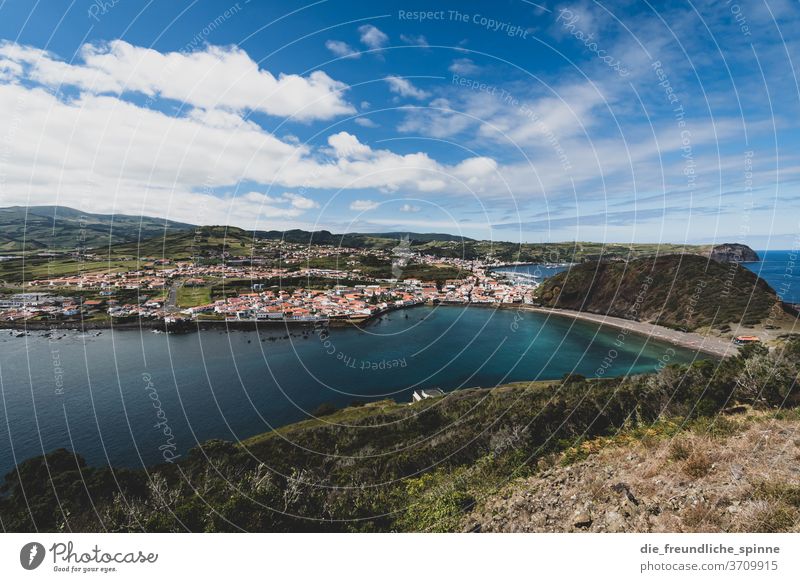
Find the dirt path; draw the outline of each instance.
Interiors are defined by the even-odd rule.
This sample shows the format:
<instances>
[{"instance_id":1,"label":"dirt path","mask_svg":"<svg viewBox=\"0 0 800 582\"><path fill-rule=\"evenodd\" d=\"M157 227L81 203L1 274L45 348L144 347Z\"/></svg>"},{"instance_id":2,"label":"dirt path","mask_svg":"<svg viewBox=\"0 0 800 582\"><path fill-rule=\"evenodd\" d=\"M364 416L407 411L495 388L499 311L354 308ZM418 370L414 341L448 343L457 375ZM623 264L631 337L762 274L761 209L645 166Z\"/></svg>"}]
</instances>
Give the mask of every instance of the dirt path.
<instances>
[{"instance_id":1,"label":"dirt path","mask_svg":"<svg viewBox=\"0 0 800 582\"><path fill-rule=\"evenodd\" d=\"M620 329L624 329L640 335L721 357L737 354L737 347L729 340L712 336L704 336L698 333L690 332L683 332L650 323L634 321L621 318L585 312L527 306L521 309L561 317L568 317L579 320L591 322Z\"/></svg>"}]
</instances>

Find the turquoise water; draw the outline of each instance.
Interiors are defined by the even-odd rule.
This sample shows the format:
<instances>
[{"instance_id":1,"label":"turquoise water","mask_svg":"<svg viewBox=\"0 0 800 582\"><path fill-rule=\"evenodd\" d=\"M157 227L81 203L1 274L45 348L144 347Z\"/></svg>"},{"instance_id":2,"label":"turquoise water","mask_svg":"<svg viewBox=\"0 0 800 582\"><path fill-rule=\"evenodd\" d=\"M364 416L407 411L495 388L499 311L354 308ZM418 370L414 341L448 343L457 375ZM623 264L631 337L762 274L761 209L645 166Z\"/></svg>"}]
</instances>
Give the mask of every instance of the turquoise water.
<instances>
[{"instance_id":1,"label":"turquoise water","mask_svg":"<svg viewBox=\"0 0 800 582\"><path fill-rule=\"evenodd\" d=\"M361 330L350 329L331 330L329 337L320 331L278 330L260 332L206 332L171 336L135 331L105 331L99 336L83 336L75 331L55 342L40 335L18 338L0 330L0 470L4 473L21 461L62 446L78 452L94 465L141 466L163 461L165 450L181 455L194 445L210 438L241 439L305 418L323 401L343 406L353 402L388 398L408 402L414 389L437 386L447 391L467 387L489 387L511 381L561 378L567 371L592 376L614 349L608 376L651 371L665 354L672 362L692 360L694 352L651 342L629 334L623 347L615 346L616 330L598 332L597 326L539 314L483 308L419 307L389 314Z\"/></svg>"}]
</instances>

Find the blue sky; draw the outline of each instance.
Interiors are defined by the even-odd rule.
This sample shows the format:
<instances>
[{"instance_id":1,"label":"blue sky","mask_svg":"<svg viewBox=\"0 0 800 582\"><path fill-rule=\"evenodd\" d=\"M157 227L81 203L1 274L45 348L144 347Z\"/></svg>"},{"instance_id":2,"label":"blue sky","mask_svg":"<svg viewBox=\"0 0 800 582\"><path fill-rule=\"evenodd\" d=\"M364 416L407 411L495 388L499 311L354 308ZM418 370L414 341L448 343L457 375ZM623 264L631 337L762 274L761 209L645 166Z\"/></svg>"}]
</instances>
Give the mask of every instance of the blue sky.
<instances>
[{"instance_id":1,"label":"blue sky","mask_svg":"<svg viewBox=\"0 0 800 582\"><path fill-rule=\"evenodd\" d=\"M323 228L337 232L392 231L447 232L494 240L539 241L744 242L758 248L796 247L800 229L798 121L800 90L796 74L800 9L792 2L531 2L516 0L485 2L199 2L32 2L0 1L0 204L64 204L89 211L152 215L196 223L230 224L255 229Z\"/></svg>"}]
</instances>

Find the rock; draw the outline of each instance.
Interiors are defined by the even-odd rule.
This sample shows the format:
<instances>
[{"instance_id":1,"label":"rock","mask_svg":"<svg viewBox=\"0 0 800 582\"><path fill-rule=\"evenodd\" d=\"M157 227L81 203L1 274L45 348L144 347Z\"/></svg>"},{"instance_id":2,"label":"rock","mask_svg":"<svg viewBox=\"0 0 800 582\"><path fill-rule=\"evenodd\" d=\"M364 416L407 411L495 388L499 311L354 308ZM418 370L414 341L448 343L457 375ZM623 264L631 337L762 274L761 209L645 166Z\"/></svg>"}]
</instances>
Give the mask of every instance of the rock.
<instances>
[{"instance_id":1,"label":"rock","mask_svg":"<svg viewBox=\"0 0 800 582\"><path fill-rule=\"evenodd\" d=\"M635 506L639 505L638 499L634 496L629 487L626 483L621 482L611 486L612 490L625 496L627 500Z\"/></svg>"},{"instance_id":2,"label":"rock","mask_svg":"<svg viewBox=\"0 0 800 582\"><path fill-rule=\"evenodd\" d=\"M735 243L727 243L714 246L710 253L710 259L723 263L756 262L760 261L758 254L746 245Z\"/></svg>"},{"instance_id":3,"label":"rock","mask_svg":"<svg viewBox=\"0 0 800 582\"><path fill-rule=\"evenodd\" d=\"M615 511L610 511L605 515L605 519L607 530L612 533L618 533L626 531L627 529L625 520L621 514Z\"/></svg>"},{"instance_id":4,"label":"rock","mask_svg":"<svg viewBox=\"0 0 800 582\"><path fill-rule=\"evenodd\" d=\"M586 511L580 511L573 517L573 526L577 528L587 528L591 526L593 522L591 515Z\"/></svg>"}]
</instances>

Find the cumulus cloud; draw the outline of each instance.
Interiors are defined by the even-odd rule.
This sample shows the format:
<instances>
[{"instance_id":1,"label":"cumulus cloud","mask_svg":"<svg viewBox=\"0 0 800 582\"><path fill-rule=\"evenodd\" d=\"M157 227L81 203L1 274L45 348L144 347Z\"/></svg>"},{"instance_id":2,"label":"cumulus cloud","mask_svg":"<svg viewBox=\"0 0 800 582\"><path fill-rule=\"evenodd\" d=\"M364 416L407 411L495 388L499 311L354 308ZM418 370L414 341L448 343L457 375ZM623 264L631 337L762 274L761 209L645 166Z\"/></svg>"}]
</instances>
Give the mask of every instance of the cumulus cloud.
<instances>
[{"instance_id":1,"label":"cumulus cloud","mask_svg":"<svg viewBox=\"0 0 800 582\"><path fill-rule=\"evenodd\" d=\"M378 202L370 200L354 200L349 207L351 210L363 212L372 210L377 209L380 205Z\"/></svg>"},{"instance_id":2,"label":"cumulus cloud","mask_svg":"<svg viewBox=\"0 0 800 582\"><path fill-rule=\"evenodd\" d=\"M401 154L391 150L372 147L346 130L326 136L322 143L305 144L293 137L278 137L254 121L236 103L221 87L218 98L193 96L197 104L176 109L169 101L179 88L155 78L138 78L133 85L139 93L152 95L152 99L132 101L118 94L116 83L125 76L108 65L67 65L50 53L6 43L2 47L2 72L11 78L0 81L0 135L9 136L0 163L0 197L5 204L61 204L98 212L156 215L191 223L225 223L254 228L275 227L274 220L300 218L318 206L314 190L337 189L430 193L437 195L500 196L508 191L502 175L530 192L530 170L499 167L493 159L476 157L444 163L419 150ZM76 91L52 91L61 84L51 65L71 78ZM247 183L244 195L231 194ZM173 55L181 64L190 55ZM138 73L123 67L134 80ZM207 50L197 58L209 58ZM258 190L282 193L267 195ZM97 87L112 87L108 92Z\"/></svg>"},{"instance_id":3,"label":"cumulus cloud","mask_svg":"<svg viewBox=\"0 0 800 582\"><path fill-rule=\"evenodd\" d=\"M380 49L388 42L389 38L385 33L373 25L369 24L359 26L358 30L360 34L360 39L362 43L371 49Z\"/></svg>"},{"instance_id":4,"label":"cumulus cloud","mask_svg":"<svg viewBox=\"0 0 800 582\"><path fill-rule=\"evenodd\" d=\"M64 62L39 49L6 42L0 45L0 57L28 68L27 76L34 81L48 87L74 86L86 93L105 94L139 93L149 97L173 99L203 109L224 109L237 112L254 111L301 120L328 119L355 112L354 108L342 98L347 85L331 78L324 71L314 71L306 77L294 74L274 74L261 68L242 50L236 47L207 46L204 50L189 53L179 52L162 53L153 49L135 46L123 40L115 40L107 43L83 45L79 52L82 63L76 64Z\"/></svg>"},{"instance_id":5,"label":"cumulus cloud","mask_svg":"<svg viewBox=\"0 0 800 582\"><path fill-rule=\"evenodd\" d=\"M422 209L418 206L407 203L405 203L398 209L402 212L409 213L416 213L420 211Z\"/></svg>"},{"instance_id":6,"label":"cumulus cloud","mask_svg":"<svg viewBox=\"0 0 800 582\"><path fill-rule=\"evenodd\" d=\"M328 138L328 143L331 147L336 157L341 159L348 158L362 158L371 153L371 149L367 146L361 143L357 137L343 131L333 135Z\"/></svg>"},{"instance_id":7,"label":"cumulus cloud","mask_svg":"<svg viewBox=\"0 0 800 582\"><path fill-rule=\"evenodd\" d=\"M282 193L282 198L290 202L293 208L301 210L307 210L319 208L319 204L315 201L305 196L289 192Z\"/></svg>"},{"instance_id":8,"label":"cumulus cloud","mask_svg":"<svg viewBox=\"0 0 800 582\"><path fill-rule=\"evenodd\" d=\"M389 76L384 79L389 85L390 91L405 97L410 97L416 99L425 99L431 94L414 86L409 80L396 76Z\"/></svg>"},{"instance_id":9,"label":"cumulus cloud","mask_svg":"<svg viewBox=\"0 0 800 582\"><path fill-rule=\"evenodd\" d=\"M343 41L333 40L328 40L325 44L326 48L337 56L345 58L360 58L360 53Z\"/></svg>"}]
</instances>

